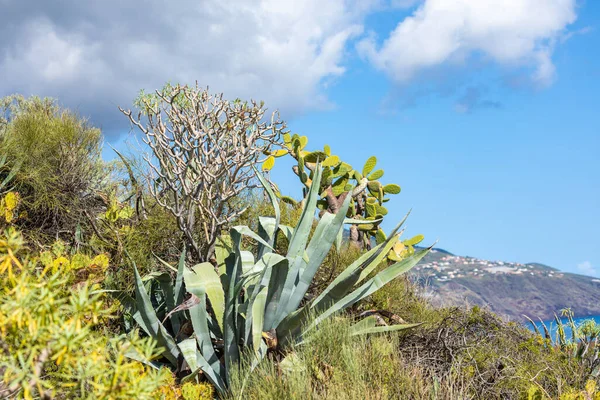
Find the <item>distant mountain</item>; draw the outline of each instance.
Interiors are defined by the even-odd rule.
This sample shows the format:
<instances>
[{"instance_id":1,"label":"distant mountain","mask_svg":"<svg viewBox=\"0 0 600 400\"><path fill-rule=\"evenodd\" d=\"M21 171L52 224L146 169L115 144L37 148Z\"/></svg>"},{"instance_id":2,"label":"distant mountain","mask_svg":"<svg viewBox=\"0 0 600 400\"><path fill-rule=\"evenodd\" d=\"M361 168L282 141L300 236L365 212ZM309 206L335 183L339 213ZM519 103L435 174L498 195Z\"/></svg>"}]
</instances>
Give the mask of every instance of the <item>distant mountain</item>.
<instances>
[{"instance_id":1,"label":"distant mountain","mask_svg":"<svg viewBox=\"0 0 600 400\"><path fill-rule=\"evenodd\" d=\"M499 261L490 261L469 257L457 256L443 249L433 249L412 271L412 276L418 280L434 303L446 305L472 305L489 306L494 312L515 320L523 320L525 314L531 318L547 320L551 318L563 308L571 308L577 317L600 315L600 279L586 276L562 272L557 269L538 263L523 264Z\"/></svg>"}]
</instances>

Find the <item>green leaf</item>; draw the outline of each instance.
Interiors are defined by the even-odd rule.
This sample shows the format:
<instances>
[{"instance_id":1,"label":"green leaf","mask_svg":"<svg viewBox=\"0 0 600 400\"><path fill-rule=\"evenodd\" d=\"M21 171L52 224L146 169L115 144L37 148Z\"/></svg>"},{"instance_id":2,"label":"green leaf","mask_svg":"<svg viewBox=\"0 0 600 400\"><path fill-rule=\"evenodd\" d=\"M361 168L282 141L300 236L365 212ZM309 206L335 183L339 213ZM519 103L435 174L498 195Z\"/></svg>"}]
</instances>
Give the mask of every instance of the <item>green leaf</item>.
<instances>
[{"instance_id":1,"label":"green leaf","mask_svg":"<svg viewBox=\"0 0 600 400\"><path fill-rule=\"evenodd\" d=\"M299 138L300 144L300 148L303 149L304 149L308 142L308 140L307 136L302 136Z\"/></svg>"},{"instance_id":2,"label":"green leaf","mask_svg":"<svg viewBox=\"0 0 600 400\"><path fill-rule=\"evenodd\" d=\"M318 310L322 310L340 299L348 293L356 283L360 281L360 277L365 270L369 271L373 269L384 260L387 254L397 240L397 236L393 233L387 241L382 244L377 246L366 253L362 255L351 264L329 284L327 288L311 303L311 308Z\"/></svg>"},{"instance_id":3,"label":"green leaf","mask_svg":"<svg viewBox=\"0 0 600 400\"><path fill-rule=\"evenodd\" d=\"M382 184L377 181L371 181L369 182L368 182L367 186L370 191L376 193L378 192Z\"/></svg>"},{"instance_id":4,"label":"green leaf","mask_svg":"<svg viewBox=\"0 0 600 400\"><path fill-rule=\"evenodd\" d=\"M358 288L334 304L319 316L308 326L307 330L315 327L321 322L332 315L352 305L375 292L394 279L410 270L430 251L431 247L421 251L406 259L390 266L380 272L372 278L368 280Z\"/></svg>"},{"instance_id":5,"label":"green leaf","mask_svg":"<svg viewBox=\"0 0 600 400\"><path fill-rule=\"evenodd\" d=\"M272 250L272 246L247 226L243 225L239 225L231 228L231 229L236 231L241 234L249 237L253 239L264 246Z\"/></svg>"},{"instance_id":6,"label":"green leaf","mask_svg":"<svg viewBox=\"0 0 600 400\"><path fill-rule=\"evenodd\" d=\"M270 156L266 158L267 159L263 162L262 169L264 171L269 171L272 169L275 164L275 158L272 156Z\"/></svg>"},{"instance_id":7,"label":"green leaf","mask_svg":"<svg viewBox=\"0 0 600 400\"><path fill-rule=\"evenodd\" d=\"M375 171L368 176L368 179L371 181L379 179L384 175L384 171L381 169Z\"/></svg>"},{"instance_id":8,"label":"green leaf","mask_svg":"<svg viewBox=\"0 0 600 400\"><path fill-rule=\"evenodd\" d=\"M383 185L383 189L386 194L399 194L401 190L400 186L396 184L388 184L384 186Z\"/></svg>"},{"instance_id":9,"label":"green leaf","mask_svg":"<svg viewBox=\"0 0 600 400\"><path fill-rule=\"evenodd\" d=\"M343 176L333 183L332 187L333 195L338 196L345 192L345 187L348 182L348 178L347 176Z\"/></svg>"},{"instance_id":10,"label":"green leaf","mask_svg":"<svg viewBox=\"0 0 600 400\"><path fill-rule=\"evenodd\" d=\"M278 158L284 156L288 154L288 150L284 149L280 149L275 151L270 154L274 157Z\"/></svg>"},{"instance_id":11,"label":"green leaf","mask_svg":"<svg viewBox=\"0 0 600 400\"><path fill-rule=\"evenodd\" d=\"M386 207L380 205L376 205L375 208L375 215L379 215L383 216L387 215L388 211Z\"/></svg>"},{"instance_id":12,"label":"green leaf","mask_svg":"<svg viewBox=\"0 0 600 400\"><path fill-rule=\"evenodd\" d=\"M321 177L321 169L319 165L317 165L313 184L310 188L305 200L305 204L300 219L291 239L288 249L287 257L291 259L295 257L303 255L314 219L314 214L318 197L318 193Z\"/></svg>"},{"instance_id":13,"label":"green leaf","mask_svg":"<svg viewBox=\"0 0 600 400\"><path fill-rule=\"evenodd\" d=\"M414 328L418 326L422 325L422 323L407 324L401 324L385 326L374 326L376 325L370 326L371 322L372 321L368 321L365 325L360 323L364 321L360 321L360 322L354 325L350 329L350 335L353 336L369 334L384 333L388 332L404 330ZM369 319L370 317L365 318ZM375 319L375 317L372 318Z\"/></svg>"},{"instance_id":14,"label":"green leaf","mask_svg":"<svg viewBox=\"0 0 600 400\"><path fill-rule=\"evenodd\" d=\"M342 176L345 175L351 171L352 171L352 167L349 164L342 162L333 169L333 174L332 176L334 179Z\"/></svg>"},{"instance_id":15,"label":"green leaf","mask_svg":"<svg viewBox=\"0 0 600 400\"><path fill-rule=\"evenodd\" d=\"M283 258L273 265L268 287L269 289L266 297L265 316L263 331L268 331L274 327L276 314L277 312L285 284L287 278L289 274L289 264L287 258Z\"/></svg>"},{"instance_id":16,"label":"green leaf","mask_svg":"<svg viewBox=\"0 0 600 400\"><path fill-rule=\"evenodd\" d=\"M337 166L340 162L340 160L338 156L328 156L322 164L323 167L333 167Z\"/></svg>"},{"instance_id":17,"label":"green leaf","mask_svg":"<svg viewBox=\"0 0 600 400\"><path fill-rule=\"evenodd\" d=\"M142 327L153 339L157 341L158 345L165 349L162 354L174 365L177 365L177 359L180 353L174 340L160 322L157 317L150 298L145 290L142 279L134 262L135 292L135 298L136 308L140 314L140 319L143 323Z\"/></svg>"},{"instance_id":18,"label":"green leaf","mask_svg":"<svg viewBox=\"0 0 600 400\"><path fill-rule=\"evenodd\" d=\"M186 268L184 275L187 291L200 297L199 293L203 292L207 295L219 327L223 333L223 321L225 309L225 296L221 281L219 276L215 270L214 266L210 263L206 262L194 266L191 270Z\"/></svg>"},{"instance_id":19,"label":"green leaf","mask_svg":"<svg viewBox=\"0 0 600 400\"><path fill-rule=\"evenodd\" d=\"M309 261L304 269L299 271L299 280L292 294L292 296L286 308L286 312L290 313L298 308L314 277L337 237L338 233L343 226L345 215L352 196L347 196L344 201L337 214L327 213L323 215L316 228L312 238L306 250ZM284 314L281 319L286 316Z\"/></svg>"},{"instance_id":20,"label":"green leaf","mask_svg":"<svg viewBox=\"0 0 600 400\"><path fill-rule=\"evenodd\" d=\"M363 176L367 176L374 168L377 162L377 160L375 156L372 156L366 161L362 171L362 174Z\"/></svg>"},{"instance_id":21,"label":"green leaf","mask_svg":"<svg viewBox=\"0 0 600 400\"><path fill-rule=\"evenodd\" d=\"M332 155L331 154L331 151L330 146L326 144L325 146L324 144L324 153L328 156Z\"/></svg>"},{"instance_id":22,"label":"green leaf","mask_svg":"<svg viewBox=\"0 0 600 400\"><path fill-rule=\"evenodd\" d=\"M402 243L407 246L413 246L423 241L424 239L424 235L420 234L417 235L410 239L404 240Z\"/></svg>"},{"instance_id":23,"label":"green leaf","mask_svg":"<svg viewBox=\"0 0 600 400\"><path fill-rule=\"evenodd\" d=\"M261 184L267 193L274 209L275 214L275 218L272 232L266 232L268 238L267 242L271 249L275 244L276 238L276 234L280 221L281 213L279 205L276 194L271 187L270 183L255 169L255 173ZM267 249L261 245L259 249L259 256L260 258Z\"/></svg>"},{"instance_id":24,"label":"green leaf","mask_svg":"<svg viewBox=\"0 0 600 400\"><path fill-rule=\"evenodd\" d=\"M380 228L379 228L376 233L375 235L376 243L379 244L384 242L387 238L384 231Z\"/></svg>"},{"instance_id":25,"label":"green leaf","mask_svg":"<svg viewBox=\"0 0 600 400\"><path fill-rule=\"evenodd\" d=\"M195 366L196 368L191 368L193 373L183 378L181 384L191 381L197 376L201 370L210 381L220 394L224 395L227 390L225 383L221 377L212 369L207 361L198 351L196 347L196 341L192 338L182 340L178 345L185 360L191 366Z\"/></svg>"},{"instance_id":26,"label":"green leaf","mask_svg":"<svg viewBox=\"0 0 600 400\"><path fill-rule=\"evenodd\" d=\"M268 292L268 287L264 286L260 291L252 304L252 345L257 355L260 348L260 344L262 340L262 329L264 325L264 321L266 301Z\"/></svg>"},{"instance_id":27,"label":"green leaf","mask_svg":"<svg viewBox=\"0 0 600 400\"><path fill-rule=\"evenodd\" d=\"M315 151L310 153L304 157L304 161L307 163L315 163L319 160L322 164L327 157L327 155L323 152L319 151Z\"/></svg>"}]
</instances>

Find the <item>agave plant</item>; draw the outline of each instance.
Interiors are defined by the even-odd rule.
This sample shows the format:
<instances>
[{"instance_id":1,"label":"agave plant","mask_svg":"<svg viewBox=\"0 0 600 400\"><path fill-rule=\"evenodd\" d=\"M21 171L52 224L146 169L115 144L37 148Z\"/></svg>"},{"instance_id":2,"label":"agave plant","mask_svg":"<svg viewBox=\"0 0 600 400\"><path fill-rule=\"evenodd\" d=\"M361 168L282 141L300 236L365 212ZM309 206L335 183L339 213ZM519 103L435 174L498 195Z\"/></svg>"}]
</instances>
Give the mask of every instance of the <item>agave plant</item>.
<instances>
[{"instance_id":1,"label":"agave plant","mask_svg":"<svg viewBox=\"0 0 600 400\"><path fill-rule=\"evenodd\" d=\"M301 218L295 228L280 224L279 206L276 195L263 177L257 173L274 206L275 217L259 217L259 232L255 233L246 226L235 226L230 231L229 240L223 240L216 252L217 268L210 263L201 263L190 268L185 265L185 253L181 256L174 283L168 273L158 273L142 278L135 267L135 299L122 295L122 301L131 314L135 322L164 349L162 354L167 361L179 369L184 359L192 372L182 379L187 381L202 373L221 394L227 392L232 371L240 365L241 354L251 354L254 366L271 350L291 344L301 343L321 322L358 302L413 267L430 249L422 250L401 261L388 266L375 274L375 269L399 240L401 223L378 245L361 256L344 270L325 290L311 300L304 298L314 277L345 223L364 223L364 221L345 219L351 196L344 201L341 212L336 214L326 213L322 215L311 237L310 233L314 221L321 171L318 167L314 176L315 184L311 186L305 199ZM417 324L377 326L375 318L371 317L357 322L352 328L353 335L411 328ZM279 254L274 251L278 231L287 236L289 243L286 254ZM242 249L242 237L248 237L257 243L255 253Z\"/></svg>"},{"instance_id":2,"label":"agave plant","mask_svg":"<svg viewBox=\"0 0 600 400\"><path fill-rule=\"evenodd\" d=\"M551 330L540 318L540 324L543 330L544 336L549 346L558 348L572 358L576 360L583 365L588 376L596 378L600 375L600 326L592 319L584 320L581 324L577 325L574 319L574 313L569 308L561 310L562 317L566 317L567 321L565 322L555 314L554 321L556 325L556 333L554 339L551 334ZM533 329L537 335L543 336L537 324L527 316L525 316L532 326ZM570 331L570 337L567 337L567 326Z\"/></svg>"}]
</instances>

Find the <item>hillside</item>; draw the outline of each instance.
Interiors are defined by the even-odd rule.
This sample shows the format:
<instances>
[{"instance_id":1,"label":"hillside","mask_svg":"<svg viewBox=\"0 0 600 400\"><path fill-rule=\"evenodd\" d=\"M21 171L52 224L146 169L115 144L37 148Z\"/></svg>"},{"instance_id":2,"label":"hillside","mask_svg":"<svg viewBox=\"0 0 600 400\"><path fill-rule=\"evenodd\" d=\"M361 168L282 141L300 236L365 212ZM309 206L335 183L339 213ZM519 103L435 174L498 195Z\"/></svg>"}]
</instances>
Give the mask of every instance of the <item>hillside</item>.
<instances>
[{"instance_id":1,"label":"hillside","mask_svg":"<svg viewBox=\"0 0 600 400\"><path fill-rule=\"evenodd\" d=\"M497 261L491 261L468 257L458 256L441 249L433 249L413 271L413 275L426 289L426 293L431 296L434 303L446 305L462 305L466 303L487 306L496 313L517 320L523 320L523 314L533 318L550 319L563 308L570 307L578 317L600 315L600 279L560 271L554 268L538 263L525 264Z\"/></svg>"}]
</instances>

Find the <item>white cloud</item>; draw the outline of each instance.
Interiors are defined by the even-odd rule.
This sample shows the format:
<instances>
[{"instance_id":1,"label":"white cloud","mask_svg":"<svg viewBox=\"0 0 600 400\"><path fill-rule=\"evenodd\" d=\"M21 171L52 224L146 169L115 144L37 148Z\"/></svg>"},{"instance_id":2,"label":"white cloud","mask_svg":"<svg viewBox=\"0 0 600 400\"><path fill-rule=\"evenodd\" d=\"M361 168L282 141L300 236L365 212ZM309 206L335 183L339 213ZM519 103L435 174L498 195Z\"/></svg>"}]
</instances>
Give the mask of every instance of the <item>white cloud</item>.
<instances>
[{"instance_id":1,"label":"white cloud","mask_svg":"<svg viewBox=\"0 0 600 400\"><path fill-rule=\"evenodd\" d=\"M591 262L589 261L585 261L577 265L577 269L581 274L591 276L598 276L598 271L593 266Z\"/></svg>"},{"instance_id":2,"label":"white cloud","mask_svg":"<svg viewBox=\"0 0 600 400\"><path fill-rule=\"evenodd\" d=\"M576 18L576 0L426 0L412 15L401 21L380 46L373 35L359 43L358 48L362 55L372 62L375 67L385 72L397 82L404 83L412 79L421 71L449 63L463 63L473 56L480 56L512 68L528 67L533 69L531 77L536 84L547 87L555 78L555 69L551 59L555 42L565 30Z\"/></svg>"},{"instance_id":3,"label":"white cloud","mask_svg":"<svg viewBox=\"0 0 600 400\"><path fill-rule=\"evenodd\" d=\"M123 2L119 0L97 2L63 1L60 6L32 0L8 0L0 16L0 36L7 40L0 44L0 95L16 92L54 96L109 125L124 121L116 110L116 104L129 105L140 88L155 89L168 80L209 85L213 90L226 92L226 96L263 99L271 109L278 108L289 113L330 106L323 88L328 81L344 74L345 51L349 40L362 32L362 18L379 1L353 2L346 0L319 1L315 0L294 1L264 0L253 2L238 0L189 0L171 3L156 0L145 2Z\"/></svg>"},{"instance_id":4,"label":"white cloud","mask_svg":"<svg viewBox=\"0 0 600 400\"><path fill-rule=\"evenodd\" d=\"M359 38L359 51L378 68L398 82L407 82L424 69L463 61L476 52L503 64L517 67L531 66L533 80L545 86L552 81L555 73L552 57L554 43L567 38L568 34L560 36L566 26L575 20L575 0L259 0L252 2L241 0L183 0L170 3L158 0L138 1L105 0L88 2L65 0L58 3L33 0L0 0L3 8L0 17L0 96L16 92L57 97L66 105L92 117L94 122L110 129L127 127L125 120L116 110L117 105L129 105L141 88L156 89L167 81L192 83L196 81L230 97L263 99L271 109L280 108L286 119L301 111L330 107L326 89L347 71L349 42ZM364 18L371 13L418 7L412 15L402 20L380 46L372 35L364 36Z\"/></svg>"}]
</instances>

